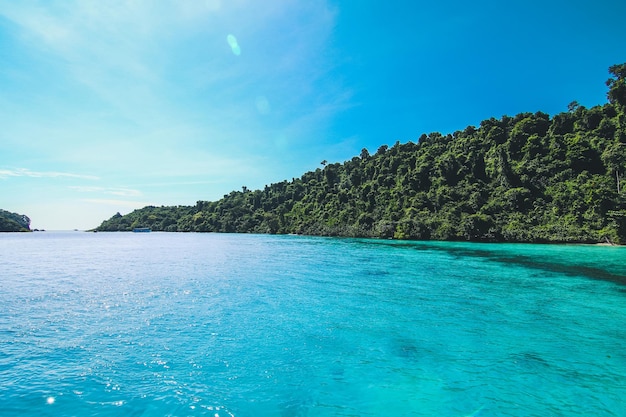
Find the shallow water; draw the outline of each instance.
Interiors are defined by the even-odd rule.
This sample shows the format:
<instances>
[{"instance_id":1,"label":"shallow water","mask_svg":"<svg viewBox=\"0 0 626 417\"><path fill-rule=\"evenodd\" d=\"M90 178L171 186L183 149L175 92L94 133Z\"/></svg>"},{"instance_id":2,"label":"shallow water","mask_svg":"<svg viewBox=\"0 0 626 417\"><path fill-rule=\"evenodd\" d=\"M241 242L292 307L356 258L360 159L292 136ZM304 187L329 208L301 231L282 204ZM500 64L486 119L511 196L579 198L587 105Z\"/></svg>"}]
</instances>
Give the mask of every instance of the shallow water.
<instances>
[{"instance_id":1,"label":"shallow water","mask_svg":"<svg viewBox=\"0 0 626 417\"><path fill-rule=\"evenodd\" d=\"M4 416L65 415L196 416L626 416L626 248L612 247L406 242L278 236L203 234L62 233L0 234L0 414Z\"/></svg>"}]
</instances>

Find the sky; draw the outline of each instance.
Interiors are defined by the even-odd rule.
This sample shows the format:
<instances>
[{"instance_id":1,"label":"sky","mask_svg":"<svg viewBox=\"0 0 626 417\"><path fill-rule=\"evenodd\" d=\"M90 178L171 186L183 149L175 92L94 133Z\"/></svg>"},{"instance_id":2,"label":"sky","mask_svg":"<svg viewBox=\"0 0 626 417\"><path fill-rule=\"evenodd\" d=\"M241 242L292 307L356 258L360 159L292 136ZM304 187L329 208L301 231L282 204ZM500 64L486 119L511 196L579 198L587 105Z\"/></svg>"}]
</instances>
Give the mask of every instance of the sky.
<instances>
[{"instance_id":1,"label":"sky","mask_svg":"<svg viewBox=\"0 0 626 417\"><path fill-rule=\"evenodd\" d=\"M373 154L381 145L416 141L423 132L452 133L491 117L541 111L553 115L564 111L573 100L587 107L606 103L608 66L626 62L626 3L622 0L433 1L329 0L0 0L0 208L31 217L31 228L51 230L91 229L118 212L123 214L148 205L193 205L199 200L214 201L243 186L253 190L317 169L321 161L344 162L367 148Z\"/></svg>"}]
</instances>

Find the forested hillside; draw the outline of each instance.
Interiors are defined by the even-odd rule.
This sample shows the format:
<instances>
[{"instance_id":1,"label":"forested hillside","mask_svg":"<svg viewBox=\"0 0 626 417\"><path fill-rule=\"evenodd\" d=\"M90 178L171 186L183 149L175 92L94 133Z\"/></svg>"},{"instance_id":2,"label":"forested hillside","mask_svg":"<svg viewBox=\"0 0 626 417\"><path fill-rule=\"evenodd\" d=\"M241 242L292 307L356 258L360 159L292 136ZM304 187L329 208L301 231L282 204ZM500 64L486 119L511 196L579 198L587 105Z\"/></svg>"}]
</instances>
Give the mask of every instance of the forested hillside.
<instances>
[{"instance_id":1,"label":"forested hillside","mask_svg":"<svg viewBox=\"0 0 626 417\"><path fill-rule=\"evenodd\" d=\"M573 101L567 111L553 116L540 112L492 118L453 134L433 133L421 136L417 142L381 146L372 156L366 149L349 161L327 164L298 178L269 185L262 190L233 191L216 202L198 201L195 206L147 207L123 216L117 214L96 229L102 231L131 230L135 227L148 227L158 231L285 233L415 239L532 242L603 242L626 243L626 198L623 181L626 165L626 64L610 67L611 78L607 82L609 103L587 109Z\"/></svg>"},{"instance_id":2,"label":"forested hillside","mask_svg":"<svg viewBox=\"0 0 626 417\"><path fill-rule=\"evenodd\" d=\"M0 232L17 232L30 231L30 220L27 216L15 213L0 209Z\"/></svg>"}]
</instances>

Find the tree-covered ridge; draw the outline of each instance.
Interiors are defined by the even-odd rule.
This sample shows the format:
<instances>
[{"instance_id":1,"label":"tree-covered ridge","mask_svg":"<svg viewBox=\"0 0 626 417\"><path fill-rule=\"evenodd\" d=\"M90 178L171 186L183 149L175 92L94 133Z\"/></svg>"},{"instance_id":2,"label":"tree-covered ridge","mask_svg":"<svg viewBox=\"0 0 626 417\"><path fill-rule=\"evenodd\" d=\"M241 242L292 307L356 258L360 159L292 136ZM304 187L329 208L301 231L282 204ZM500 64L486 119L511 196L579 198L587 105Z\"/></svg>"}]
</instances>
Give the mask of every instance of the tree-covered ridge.
<instances>
[{"instance_id":1,"label":"tree-covered ridge","mask_svg":"<svg viewBox=\"0 0 626 417\"><path fill-rule=\"evenodd\" d=\"M30 220L27 216L15 213L0 209L0 232L26 232L30 231Z\"/></svg>"},{"instance_id":2,"label":"tree-covered ridge","mask_svg":"<svg viewBox=\"0 0 626 417\"><path fill-rule=\"evenodd\" d=\"M551 117L541 112L483 120L478 128L472 126L448 135L433 133L421 136L417 142L381 146L373 156L364 148L360 155L342 163L327 164L298 178L269 185L262 190L234 191L215 202L199 201L195 206L147 207L123 216L117 214L96 229L102 231L131 230L135 227L149 227L154 230L171 231L279 233L416 239L531 242L605 242L626 243L626 200L623 177L626 170L626 64L610 67L611 79L607 82L609 103L588 109L573 102L568 111Z\"/></svg>"}]
</instances>

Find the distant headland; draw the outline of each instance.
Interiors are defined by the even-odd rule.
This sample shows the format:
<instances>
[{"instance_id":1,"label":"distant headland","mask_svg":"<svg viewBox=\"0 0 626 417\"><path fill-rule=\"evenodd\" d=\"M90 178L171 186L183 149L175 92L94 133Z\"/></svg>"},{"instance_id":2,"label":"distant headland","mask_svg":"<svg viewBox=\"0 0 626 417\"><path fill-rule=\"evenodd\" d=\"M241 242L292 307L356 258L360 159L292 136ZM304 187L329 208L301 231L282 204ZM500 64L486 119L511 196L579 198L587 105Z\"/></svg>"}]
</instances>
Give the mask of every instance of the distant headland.
<instances>
[{"instance_id":1,"label":"distant headland","mask_svg":"<svg viewBox=\"0 0 626 417\"><path fill-rule=\"evenodd\" d=\"M14 213L4 210L0 209L0 232L31 232L30 225L31 219L25 215Z\"/></svg>"},{"instance_id":2,"label":"distant headland","mask_svg":"<svg viewBox=\"0 0 626 417\"><path fill-rule=\"evenodd\" d=\"M95 229L99 231L130 231L141 226L156 231L297 234L430 240L456 240L502 242L626 243L626 197L624 179L626 171L626 63L609 67L608 103L587 108L572 101L567 111L553 116L540 112L483 120L479 127L471 126L451 134L432 133L420 135L419 141L380 146L373 156L364 148L359 155L342 163L321 162L321 167L298 178L269 185L261 190L250 190L245 186L215 202L198 201L195 206L145 207L123 216L118 213Z\"/></svg>"}]
</instances>

